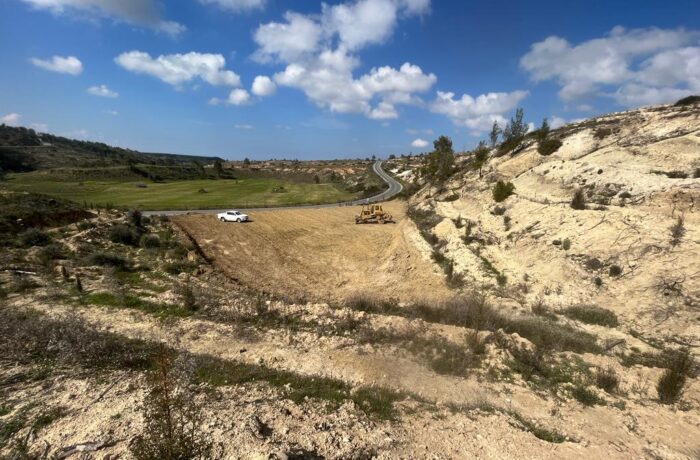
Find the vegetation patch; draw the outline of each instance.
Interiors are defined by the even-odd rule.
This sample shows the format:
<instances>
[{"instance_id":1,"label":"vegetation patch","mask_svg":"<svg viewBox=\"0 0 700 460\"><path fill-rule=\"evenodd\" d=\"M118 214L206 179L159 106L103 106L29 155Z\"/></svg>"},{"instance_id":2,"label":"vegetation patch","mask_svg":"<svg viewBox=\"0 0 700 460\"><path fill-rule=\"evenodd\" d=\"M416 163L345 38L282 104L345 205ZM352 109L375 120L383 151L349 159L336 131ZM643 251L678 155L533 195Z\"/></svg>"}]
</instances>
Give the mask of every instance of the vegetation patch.
<instances>
[{"instance_id":1,"label":"vegetation patch","mask_svg":"<svg viewBox=\"0 0 700 460\"><path fill-rule=\"evenodd\" d=\"M511 182L498 181L492 190L492 194L493 198L496 202L502 202L514 193L515 187Z\"/></svg>"},{"instance_id":2,"label":"vegetation patch","mask_svg":"<svg viewBox=\"0 0 700 460\"><path fill-rule=\"evenodd\" d=\"M568 317L582 322L588 324L592 324L610 327L616 327L620 324L614 312L594 305L577 305L566 308L561 312Z\"/></svg>"}]
</instances>

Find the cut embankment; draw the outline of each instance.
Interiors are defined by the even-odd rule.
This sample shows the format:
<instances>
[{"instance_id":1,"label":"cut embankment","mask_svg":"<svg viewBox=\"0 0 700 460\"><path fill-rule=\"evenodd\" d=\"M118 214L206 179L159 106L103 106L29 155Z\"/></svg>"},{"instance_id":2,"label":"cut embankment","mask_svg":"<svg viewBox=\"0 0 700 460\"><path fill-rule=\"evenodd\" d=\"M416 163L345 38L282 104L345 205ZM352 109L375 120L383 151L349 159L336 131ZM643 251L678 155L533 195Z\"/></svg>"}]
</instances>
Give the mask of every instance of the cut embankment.
<instances>
[{"instance_id":1,"label":"cut embankment","mask_svg":"<svg viewBox=\"0 0 700 460\"><path fill-rule=\"evenodd\" d=\"M223 224L210 215L177 216L174 222L196 241L206 256L229 276L252 288L281 296L322 300L342 300L360 293L367 293L380 298L410 301L429 299L443 299L451 295L443 278L429 258L414 242L420 239L414 226L405 217L403 203L392 203L384 206L395 218L396 224L355 225L356 207L342 207L326 209L280 210L254 213L249 224Z\"/></svg>"}]
</instances>

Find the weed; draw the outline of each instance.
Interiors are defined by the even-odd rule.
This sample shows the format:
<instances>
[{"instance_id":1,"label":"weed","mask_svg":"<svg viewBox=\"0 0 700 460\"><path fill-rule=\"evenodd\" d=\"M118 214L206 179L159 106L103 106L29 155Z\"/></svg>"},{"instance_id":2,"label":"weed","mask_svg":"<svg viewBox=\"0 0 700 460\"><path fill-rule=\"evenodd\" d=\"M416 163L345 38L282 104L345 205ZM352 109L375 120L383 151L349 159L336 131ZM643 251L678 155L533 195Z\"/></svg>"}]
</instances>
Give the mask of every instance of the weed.
<instances>
[{"instance_id":1,"label":"weed","mask_svg":"<svg viewBox=\"0 0 700 460\"><path fill-rule=\"evenodd\" d=\"M617 327L619 324L617 317L614 312L594 305L575 305L577 306L572 306L562 311L565 316L578 320L587 324L591 324L600 325L608 327Z\"/></svg>"},{"instance_id":2,"label":"weed","mask_svg":"<svg viewBox=\"0 0 700 460\"><path fill-rule=\"evenodd\" d=\"M617 277L621 275L622 273L622 268L618 265L611 265L609 269L609 276L613 277Z\"/></svg>"},{"instance_id":3,"label":"weed","mask_svg":"<svg viewBox=\"0 0 700 460\"><path fill-rule=\"evenodd\" d=\"M131 452L137 460L145 460L208 459L217 457L211 437L202 431L204 419L200 406L195 403L193 395L187 390L187 382L178 378L173 368L173 357L163 350L155 358L155 369L149 373L148 388L142 408L144 423L142 432L135 440L131 448Z\"/></svg>"},{"instance_id":4,"label":"weed","mask_svg":"<svg viewBox=\"0 0 700 460\"><path fill-rule=\"evenodd\" d=\"M676 221L669 229L671 236L670 242L671 246L676 246L681 243L682 239L685 235L686 231L684 223L684 219L682 216L678 216Z\"/></svg>"},{"instance_id":5,"label":"weed","mask_svg":"<svg viewBox=\"0 0 700 460\"><path fill-rule=\"evenodd\" d=\"M610 367L604 368L598 368L595 374L595 378L596 386L602 389L608 393L614 393L619 387L620 379L614 368Z\"/></svg>"},{"instance_id":6,"label":"weed","mask_svg":"<svg viewBox=\"0 0 700 460\"><path fill-rule=\"evenodd\" d=\"M113 267L119 270L128 270L131 265L130 261L123 257L115 254L101 251L97 251L88 255L85 259L85 263L89 265L93 265L109 267Z\"/></svg>"},{"instance_id":7,"label":"weed","mask_svg":"<svg viewBox=\"0 0 700 460\"><path fill-rule=\"evenodd\" d=\"M81 300L91 305L102 306L107 306L117 308L124 308L140 310L146 313L153 314L159 317L166 317L170 316L181 317L186 317L192 315L193 310L173 305L157 303L145 300L137 296L129 294L116 295L107 292L91 293Z\"/></svg>"}]
</instances>

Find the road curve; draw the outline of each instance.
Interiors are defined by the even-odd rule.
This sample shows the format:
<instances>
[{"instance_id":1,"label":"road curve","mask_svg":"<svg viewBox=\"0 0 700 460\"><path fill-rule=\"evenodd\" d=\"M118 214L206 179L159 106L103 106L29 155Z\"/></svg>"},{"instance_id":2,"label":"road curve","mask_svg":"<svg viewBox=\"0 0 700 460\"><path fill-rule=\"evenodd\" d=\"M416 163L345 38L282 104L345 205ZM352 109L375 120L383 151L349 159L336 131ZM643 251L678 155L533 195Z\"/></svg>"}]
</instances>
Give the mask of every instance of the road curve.
<instances>
[{"instance_id":1,"label":"road curve","mask_svg":"<svg viewBox=\"0 0 700 460\"><path fill-rule=\"evenodd\" d=\"M343 206L350 206L385 201L395 196L403 190L403 185L383 170L381 160L377 160L372 167L373 171L390 187L375 196L358 200L327 204L274 207L258 208L236 208L241 210L258 212L263 211L286 209L315 209L336 207ZM230 210L230 208L225 209L210 209L188 210L166 210L142 211L143 216L164 215L203 214L213 214Z\"/></svg>"}]
</instances>

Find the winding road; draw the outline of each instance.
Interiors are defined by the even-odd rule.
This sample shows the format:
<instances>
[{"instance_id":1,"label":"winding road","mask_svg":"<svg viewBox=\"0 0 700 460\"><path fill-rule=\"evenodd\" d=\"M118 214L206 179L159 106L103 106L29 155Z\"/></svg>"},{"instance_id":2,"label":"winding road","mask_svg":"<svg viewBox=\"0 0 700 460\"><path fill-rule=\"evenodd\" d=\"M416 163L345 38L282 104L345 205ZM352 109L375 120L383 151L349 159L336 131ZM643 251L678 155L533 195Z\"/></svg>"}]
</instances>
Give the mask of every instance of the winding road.
<instances>
[{"instance_id":1,"label":"winding road","mask_svg":"<svg viewBox=\"0 0 700 460\"><path fill-rule=\"evenodd\" d=\"M276 207L256 208L237 208L242 210L254 212L284 209L312 209L327 208L343 206L351 206L370 203L385 201L395 196L403 190L403 185L388 174L382 167L382 161L378 160L373 164L372 169L389 187L389 188L374 196L367 198L352 201L315 205L307 205ZM200 214L214 214L230 210L231 209L211 209L189 210L165 210L143 211L143 216L165 215Z\"/></svg>"}]
</instances>

